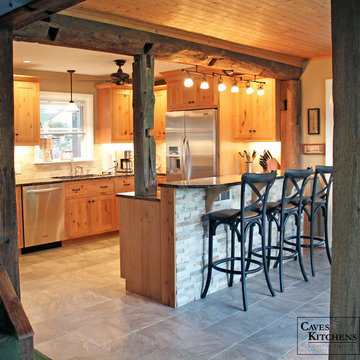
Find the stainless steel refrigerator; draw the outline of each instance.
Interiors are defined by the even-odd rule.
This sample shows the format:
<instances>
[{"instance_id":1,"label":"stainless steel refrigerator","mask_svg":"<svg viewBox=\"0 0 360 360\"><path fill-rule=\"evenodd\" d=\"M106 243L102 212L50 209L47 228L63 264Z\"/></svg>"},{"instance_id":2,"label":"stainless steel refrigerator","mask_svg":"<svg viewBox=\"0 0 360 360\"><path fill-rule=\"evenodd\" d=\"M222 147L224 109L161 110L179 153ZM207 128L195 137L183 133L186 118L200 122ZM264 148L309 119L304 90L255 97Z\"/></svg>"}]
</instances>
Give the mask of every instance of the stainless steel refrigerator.
<instances>
[{"instance_id":1,"label":"stainless steel refrigerator","mask_svg":"<svg viewBox=\"0 0 360 360\"><path fill-rule=\"evenodd\" d=\"M175 111L166 113L166 177L167 181L182 180L215 176L217 175L217 110L213 109L204 109L206 110Z\"/></svg>"}]
</instances>

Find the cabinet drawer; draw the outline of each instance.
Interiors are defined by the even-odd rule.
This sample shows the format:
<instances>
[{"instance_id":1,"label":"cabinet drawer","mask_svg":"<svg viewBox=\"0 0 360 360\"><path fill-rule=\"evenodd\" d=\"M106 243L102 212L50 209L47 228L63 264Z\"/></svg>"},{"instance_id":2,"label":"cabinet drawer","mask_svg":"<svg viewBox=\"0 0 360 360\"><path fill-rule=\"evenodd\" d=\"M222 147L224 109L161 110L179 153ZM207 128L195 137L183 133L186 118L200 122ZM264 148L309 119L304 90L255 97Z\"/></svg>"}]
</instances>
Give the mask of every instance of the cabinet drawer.
<instances>
[{"instance_id":1,"label":"cabinet drawer","mask_svg":"<svg viewBox=\"0 0 360 360\"><path fill-rule=\"evenodd\" d=\"M78 181L65 183L65 194L66 198L70 198L86 196L93 196L109 194L114 194L114 185L112 179L100 179L102 180Z\"/></svg>"},{"instance_id":2,"label":"cabinet drawer","mask_svg":"<svg viewBox=\"0 0 360 360\"><path fill-rule=\"evenodd\" d=\"M123 177L119 178L116 178L115 193L124 192L134 191L134 177Z\"/></svg>"}]
</instances>

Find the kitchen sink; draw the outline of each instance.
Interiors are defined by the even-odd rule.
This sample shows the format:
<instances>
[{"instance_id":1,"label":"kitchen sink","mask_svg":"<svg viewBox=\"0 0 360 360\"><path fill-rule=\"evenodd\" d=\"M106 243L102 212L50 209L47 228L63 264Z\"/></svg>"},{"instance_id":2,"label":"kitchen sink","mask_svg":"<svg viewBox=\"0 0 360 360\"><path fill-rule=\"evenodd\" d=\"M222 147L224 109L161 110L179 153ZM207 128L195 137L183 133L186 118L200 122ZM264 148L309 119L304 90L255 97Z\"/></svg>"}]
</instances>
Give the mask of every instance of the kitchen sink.
<instances>
[{"instance_id":1,"label":"kitchen sink","mask_svg":"<svg viewBox=\"0 0 360 360\"><path fill-rule=\"evenodd\" d=\"M90 174L87 174L83 175L76 175L72 176L68 175L60 176L52 176L52 178L57 179L73 179L88 178L96 176L102 176L100 175Z\"/></svg>"}]
</instances>

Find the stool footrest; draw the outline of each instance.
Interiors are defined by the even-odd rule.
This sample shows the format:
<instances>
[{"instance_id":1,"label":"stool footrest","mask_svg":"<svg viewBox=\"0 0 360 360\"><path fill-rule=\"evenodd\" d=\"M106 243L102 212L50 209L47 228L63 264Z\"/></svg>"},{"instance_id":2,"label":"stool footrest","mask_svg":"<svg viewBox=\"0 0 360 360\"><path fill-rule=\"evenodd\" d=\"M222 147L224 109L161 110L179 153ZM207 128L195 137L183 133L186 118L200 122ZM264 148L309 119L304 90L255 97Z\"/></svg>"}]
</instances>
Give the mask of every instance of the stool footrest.
<instances>
[{"instance_id":1,"label":"stool footrest","mask_svg":"<svg viewBox=\"0 0 360 360\"><path fill-rule=\"evenodd\" d=\"M318 247L324 244L325 244L325 238L323 237L317 236L313 236L313 241L316 241L316 243L313 243L312 247ZM291 245L296 246L296 243L289 241L289 239L293 239L297 237L296 236L292 236L287 238L283 241L287 244ZM305 248L309 248L312 246L309 244L301 244L301 247ZM300 238L305 239L310 239L310 236L306 235L301 235Z\"/></svg>"},{"instance_id":2,"label":"stool footrest","mask_svg":"<svg viewBox=\"0 0 360 360\"><path fill-rule=\"evenodd\" d=\"M296 249L289 248L287 247L283 247L283 251L286 251L291 253L290 255L286 255L282 257L284 261L285 260L292 259L298 256L298 253ZM258 254L258 252L262 252L262 248L255 248L257 249L253 249L251 254L256 257L262 258L262 254ZM279 250L279 246L278 246L272 245L274 246L267 246L266 245L265 250L270 250L268 249L275 250ZM279 260L279 257L277 256L266 256L267 259L275 260Z\"/></svg>"},{"instance_id":3,"label":"stool footrest","mask_svg":"<svg viewBox=\"0 0 360 360\"><path fill-rule=\"evenodd\" d=\"M242 271L240 270L236 270L226 269L218 266L216 265L233 261L241 261L243 260L239 257L229 257L231 258L226 258L214 261L211 266L216 270L217 270L224 273L238 275L242 275ZM245 264L250 263L258 265L258 267L251 269L245 270L244 276L245 275L255 273L263 269L263 264L259 261L253 259L245 258Z\"/></svg>"}]
</instances>

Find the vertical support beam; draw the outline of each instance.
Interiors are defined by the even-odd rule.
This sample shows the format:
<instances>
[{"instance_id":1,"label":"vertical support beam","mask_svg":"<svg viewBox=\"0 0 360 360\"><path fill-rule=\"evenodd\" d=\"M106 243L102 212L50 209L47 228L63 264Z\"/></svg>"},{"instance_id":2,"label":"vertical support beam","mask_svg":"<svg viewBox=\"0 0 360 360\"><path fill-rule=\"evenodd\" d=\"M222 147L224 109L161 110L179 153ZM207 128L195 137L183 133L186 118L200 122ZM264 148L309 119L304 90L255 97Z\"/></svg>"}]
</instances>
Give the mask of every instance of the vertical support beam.
<instances>
[{"instance_id":1,"label":"vertical support beam","mask_svg":"<svg viewBox=\"0 0 360 360\"><path fill-rule=\"evenodd\" d=\"M331 334L356 334L356 341L345 345L335 339L330 338L330 354L349 354L341 355L341 359L354 359L359 357L360 349L359 339L360 295L360 268L359 264L360 254L360 224L359 220L360 208L360 158L359 154L360 144L360 71L359 67L360 61L360 2L352 0L332 0L332 33L333 55L333 88L334 110L334 161L333 236L332 249L333 255L331 281L331 296L330 313L332 317L342 317L342 319L336 318L331 319ZM330 359L338 359L339 355L330 355Z\"/></svg>"},{"instance_id":2,"label":"vertical support beam","mask_svg":"<svg viewBox=\"0 0 360 360\"><path fill-rule=\"evenodd\" d=\"M0 128L0 133L1 137L0 146L0 265L3 265L9 276L17 295L20 296L18 257L18 241L17 226L16 203L14 164L14 122L13 81L12 32L6 29L0 29Z\"/></svg>"},{"instance_id":3,"label":"vertical support beam","mask_svg":"<svg viewBox=\"0 0 360 360\"><path fill-rule=\"evenodd\" d=\"M133 71L133 105L134 127L134 164L135 186L135 194L139 196L146 196L155 195L157 187L156 180L156 148L154 136L151 135L151 131L154 127L154 104L155 100L154 91L154 56L142 54L134 56Z\"/></svg>"},{"instance_id":4,"label":"vertical support beam","mask_svg":"<svg viewBox=\"0 0 360 360\"><path fill-rule=\"evenodd\" d=\"M301 129L300 125L301 101L301 89L299 80L290 80L288 81L281 81L280 84L281 110L281 165L282 169L296 169L301 167Z\"/></svg>"}]
</instances>

